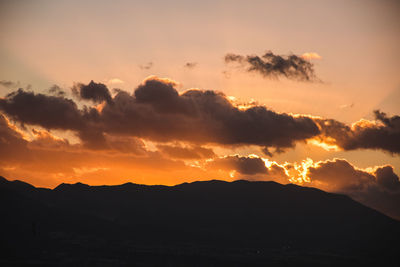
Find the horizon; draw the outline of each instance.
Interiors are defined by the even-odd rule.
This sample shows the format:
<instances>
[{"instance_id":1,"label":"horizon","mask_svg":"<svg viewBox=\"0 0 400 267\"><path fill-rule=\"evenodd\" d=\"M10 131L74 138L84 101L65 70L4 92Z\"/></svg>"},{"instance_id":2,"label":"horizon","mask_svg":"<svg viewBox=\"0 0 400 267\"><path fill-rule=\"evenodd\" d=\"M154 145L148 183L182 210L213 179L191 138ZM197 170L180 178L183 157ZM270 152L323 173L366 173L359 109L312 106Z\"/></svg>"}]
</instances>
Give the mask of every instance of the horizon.
<instances>
[{"instance_id":1,"label":"horizon","mask_svg":"<svg viewBox=\"0 0 400 267\"><path fill-rule=\"evenodd\" d=\"M59 186L63 184L70 185L80 184L85 185L92 187L111 186L119 186L127 184L131 184L147 186L158 186L173 187L178 186L184 184L190 184L198 182L214 182L212 181L231 183L240 181L251 182L267 182L274 183L282 185L292 185L299 186L299 185L292 183L283 184L272 180L249 180L241 179L229 181L216 179L205 180L199 181L185 182L171 185L155 184L142 184L131 182L127 182L119 184L105 184L93 185L80 182L79 181L74 183L64 183L64 182L52 188L44 187L38 187L18 179L12 180L7 179L6 177L0 176L0 178L2 178L9 182L22 182L30 185L36 188L49 189L53 190ZM320 190L320 189L313 187L309 187L310 188L314 188ZM303 187L307 187L309 186L300 186Z\"/></svg>"}]
</instances>

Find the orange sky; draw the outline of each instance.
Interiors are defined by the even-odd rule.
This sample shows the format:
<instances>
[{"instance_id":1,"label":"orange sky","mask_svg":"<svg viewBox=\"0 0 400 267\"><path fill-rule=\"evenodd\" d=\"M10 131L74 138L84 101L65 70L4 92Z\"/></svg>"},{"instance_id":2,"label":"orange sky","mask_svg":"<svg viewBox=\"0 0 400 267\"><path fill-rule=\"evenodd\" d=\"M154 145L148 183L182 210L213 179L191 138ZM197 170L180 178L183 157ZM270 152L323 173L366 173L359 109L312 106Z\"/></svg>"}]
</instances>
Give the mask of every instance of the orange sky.
<instances>
[{"instance_id":1,"label":"orange sky","mask_svg":"<svg viewBox=\"0 0 400 267\"><path fill-rule=\"evenodd\" d=\"M369 1L355 1L251 1L204 1L200 3L149 1L140 4L129 1L17 1L1 2L0 10L0 175L10 179L19 179L39 186L52 188L63 182L81 182L94 185L130 182L171 185L196 180L225 179L274 180L283 183L293 182L337 192L344 192L363 201L376 189L390 200L396 191L400 166L399 150L400 122L400 76L398 71L400 34L399 4L395 1ZM316 79L304 80L303 73L289 73L294 70L278 64L279 72L252 64L251 57L267 61L263 56L267 51L291 64L290 54L304 66L311 66ZM225 59L228 52L241 58L230 63ZM96 88L84 95L92 79ZM57 85L57 91L48 91L53 85ZM374 115L374 109L387 114Z\"/></svg>"}]
</instances>

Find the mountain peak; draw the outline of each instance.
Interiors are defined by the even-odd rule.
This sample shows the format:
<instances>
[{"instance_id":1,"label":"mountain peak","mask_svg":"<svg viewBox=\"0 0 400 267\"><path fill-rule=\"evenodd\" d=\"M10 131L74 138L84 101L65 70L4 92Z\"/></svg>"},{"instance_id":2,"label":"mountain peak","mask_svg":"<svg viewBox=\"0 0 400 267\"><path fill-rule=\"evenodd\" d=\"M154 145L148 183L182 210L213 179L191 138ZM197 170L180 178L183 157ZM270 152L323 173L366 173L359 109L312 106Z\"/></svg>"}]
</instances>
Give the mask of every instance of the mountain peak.
<instances>
[{"instance_id":1,"label":"mountain peak","mask_svg":"<svg viewBox=\"0 0 400 267\"><path fill-rule=\"evenodd\" d=\"M74 184L66 183L62 183L53 189L55 191L75 190L86 190L91 188L92 187L88 185L80 182L78 182Z\"/></svg>"}]
</instances>

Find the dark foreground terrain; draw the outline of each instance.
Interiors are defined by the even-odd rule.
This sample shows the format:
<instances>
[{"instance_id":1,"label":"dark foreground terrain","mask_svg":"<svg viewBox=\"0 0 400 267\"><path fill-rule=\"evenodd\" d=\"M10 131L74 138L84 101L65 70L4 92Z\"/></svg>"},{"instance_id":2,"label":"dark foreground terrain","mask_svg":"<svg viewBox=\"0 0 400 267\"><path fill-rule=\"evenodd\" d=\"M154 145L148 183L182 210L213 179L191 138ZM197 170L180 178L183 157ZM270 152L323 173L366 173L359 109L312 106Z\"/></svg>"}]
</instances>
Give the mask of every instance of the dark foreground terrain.
<instances>
[{"instance_id":1,"label":"dark foreground terrain","mask_svg":"<svg viewBox=\"0 0 400 267\"><path fill-rule=\"evenodd\" d=\"M0 241L0 266L36 265L41 266L118 266L122 265L139 266L363 266L400 266L400 223L345 196L293 185L283 185L273 182L256 182L240 181L232 182L214 181L187 183L171 187L163 186L146 186L129 183L117 186L90 186L82 184L62 184L53 190L38 188L19 181L8 181L0 176L0 210L1 214Z\"/></svg>"}]
</instances>

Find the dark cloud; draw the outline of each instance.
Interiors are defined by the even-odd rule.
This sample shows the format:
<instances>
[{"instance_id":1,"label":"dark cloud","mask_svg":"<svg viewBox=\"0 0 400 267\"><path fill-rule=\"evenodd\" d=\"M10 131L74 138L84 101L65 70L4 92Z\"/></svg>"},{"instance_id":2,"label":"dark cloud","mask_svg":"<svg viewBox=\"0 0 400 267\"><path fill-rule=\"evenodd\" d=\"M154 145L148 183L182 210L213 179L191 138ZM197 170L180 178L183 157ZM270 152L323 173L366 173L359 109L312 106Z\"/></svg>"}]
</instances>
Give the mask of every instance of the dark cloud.
<instances>
[{"instance_id":1,"label":"dark cloud","mask_svg":"<svg viewBox=\"0 0 400 267\"><path fill-rule=\"evenodd\" d=\"M95 127L86 127L84 128L79 130L78 133L79 138L83 141L85 147L95 150L101 150L108 149L109 147L106 140L104 133L102 131Z\"/></svg>"},{"instance_id":2,"label":"dark cloud","mask_svg":"<svg viewBox=\"0 0 400 267\"><path fill-rule=\"evenodd\" d=\"M134 96L120 90L112 100L107 86L92 82L87 85L80 84L73 87L80 97L98 102L106 100L106 104L100 112L93 108L78 109L77 105L71 100L61 96L52 96L25 91L21 89L10 94L0 100L0 109L14 120L24 124L39 125L47 129L74 130L89 147L98 148L105 144L104 134L130 135L158 141L185 141L203 143L216 143L226 145L242 145L251 144L276 147L293 147L296 141L303 141L320 133L317 126L309 117L295 117L287 114L274 112L262 106L256 106L243 110L236 107L221 93L213 91L189 90L180 95L174 87L177 84L169 80L152 77L148 79L135 90Z\"/></svg>"},{"instance_id":3,"label":"dark cloud","mask_svg":"<svg viewBox=\"0 0 400 267\"><path fill-rule=\"evenodd\" d=\"M212 149L206 148L199 146L195 146L167 145L158 145L157 148L161 153L168 155L168 156L173 158L188 159L193 159L212 158L216 156Z\"/></svg>"},{"instance_id":4,"label":"dark cloud","mask_svg":"<svg viewBox=\"0 0 400 267\"><path fill-rule=\"evenodd\" d=\"M82 99L86 100L90 100L94 102L95 103L100 103L104 101L105 101L110 104L111 104L112 100L112 98L109 90L106 85L105 85L101 83L96 83L92 80L89 84L86 85L81 83L75 84L72 89L73 93Z\"/></svg>"},{"instance_id":5,"label":"dark cloud","mask_svg":"<svg viewBox=\"0 0 400 267\"><path fill-rule=\"evenodd\" d=\"M308 175L312 180L312 182L320 188L323 188L329 191L342 192L346 192L363 191L367 190L369 186L376 185L376 180L374 176L370 173L357 169L347 161L342 159L336 159L332 161L327 161L321 162L315 167L310 167L308 170Z\"/></svg>"},{"instance_id":6,"label":"dark cloud","mask_svg":"<svg viewBox=\"0 0 400 267\"><path fill-rule=\"evenodd\" d=\"M207 167L229 171L234 170L242 174L248 175L263 174L267 174L268 170L265 165L264 161L260 158L256 157L243 157L237 155L233 156L229 156L221 158L215 159L207 164Z\"/></svg>"},{"instance_id":7,"label":"dark cloud","mask_svg":"<svg viewBox=\"0 0 400 267\"><path fill-rule=\"evenodd\" d=\"M185 68L192 69L196 67L198 63L196 62L187 62L184 66Z\"/></svg>"},{"instance_id":8,"label":"dark cloud","mask_svg":"<svg viewBox=\"0 0 400 267\"><path fill-rule=\"evenodd\" d=\"M262 106L255 106L245 110L239 109L228 100L224 94L213 91L191 90L179 94L171 83L153 77L137 88L133 96L121 91L113 99L115 105L106 105L100 114L107 131L126 133L159 141L187 141L203 143L214 143L230 145L237 145L252 144L279 147L293 147L296 141L301 141L319 134L318 126L310 118L301 116L297 117L282 113L282 114L271 111Z\"/></svg>"},{"instance_id":9,"label":"dark cloud","mask_svg":"<svg viewBox=\"0 0 400 267\"><path fill-rule=\"evenodd\" d=\"M284 153L285 151L285 150L279 147L275 147L275 148L272 152L268 147L264 147L262 148L261 149L262 153L267 156L269 157L273 157L274 155Z\"/></svg>"},{"instance_id":10,"label":"dark cloud","mask_svg":"<svg viewBox=\"0 0 400 267\"><path fill-rule=\"evenodd\" d=\"M328 160L319 162L314 166L308 168L307 176L311 178L311 182L318 187L330 191L348 193L361 193L359 192L367 193L372 189L378 189L382 191L393 192L400 192L400 183L398 175L394 173L393 167L389 165L376 167L372 170L368 170L359 169L355 167L345 159L336 159L332 160Z\"/></svg>"},{"instance_id":11,"label":"dark cloud","mask_svg":"<svg viewBox=\"0 0 400 267\"><path fill-rule=\"evenodd\" d=\"M269 157L273 157L273 154L268 147L265 147L261 149L264 155L265 155Z\"/></svg>"},{"instance_id":12,"label":"dark cloud","mask_svg":"<svg viewBox=\"0 0 400 267\"><path fill-rule=\"evenodd\" d=\"M230 53L225 56L225 63L235 62L240 63L249 72L256 72L260 74L265 77L271 77L278 78L282 76L288 79L303 81L317 81L314 69L314 65L309 61L299 56L292 54L287 56L275 55L271 51L267 51L263 56L251 55L244 56Z\"/></svg>"},{"instance_id":13,"label":"dark cloud","mask_svg":"<svg viewBox=\"0 0 400 267\"><path fill-rule=\"evenodd\" d=\"M398 175L394 173L392 166L388 166L376 167L374 171L369 172L355 168L352 164L343 159L328 160L323 162L319 162L317 166L310 167L307 174L311 179L312 185L327 191L347 194L356 200L366 205L379 210L395 218L400 218L400 212L399 208L400 202L400 183Z\"/></svg>"},{"instance_id":14,"label":"dark cloud","mask_svg":"<svg viewBox=\"0 0 400 267\"><path fill-rule=\"evenodd\" d=\"M383 166L385 167L380 167L376 169L375 174L377 181L377 183L387 190L389 191L400 192L400 184L399 177L395 174L392 166Z\"/></svg>"},{"instance_id":15,"label":"dark cloud","mask_svg":"<svg viewBox=\"0 0 400 267\"><path fill-rule=\"evenodd\" d=\"M16 88L20 86L20 83L19 82L15 82L7 80L0 80L0 85L5 87L8 88Z\"/></svg>"},{"instance_id":16,"label":"dark cloud","mask_svg":"<svg viewBox=\"0 0 400 267\"><path fill-rule=\"evenodd\" d=\"M139 68L143 70L148 70L152 68L154 64L152 63L154 62L148 62L148 63L143 65L139 65Z\"/></svg>"},{"instance_id":17,"label":"dark cloud","mask_svg":"<svg viewBox=\"0 0 400 267\"><path fill-rule=\"evenodd\" d=\"M170 80L166 79L159 79L155 77L150 77L152 78L146 79L144 83L138 86L134 93L135 98L135 102L139 104L144 104L150 106L158 112L175 113L183 113L183 114L191 112L191 108L188 102L181 98L178 93L174 88L176 85L176 83Z\"/></svg>"},{"instance_id":18,"label":"dark cloud","mask_svg":"<svg viewBox=\"0 0 400 267\"><path fill-rule=\"evenodd\" d=\"M52 95L59 96L61 97L66 95L66 92L62 90L62 88L57 85L55 85L51 86L48 90L49 94Z\"/></svg>"},{"instance_id":19,"label":"dark cloud","mask_svg":"<svg viewBox=\"0 0 400 267\"><path fill-rule=\"evenodd\" d=\"M23 125L27 124L40 126L47 129L71 130L77 133L80 138L87 147L94 148L100 148L105 146L105 140L103 136L100 114L96 109L84 107L80 110L73 100L60 96L51 96L43 94L37 94L19 89L9 94L4 98L0 99L0 109L11 119Z\"/></svg>"},{"instance_id":20,"label":"dark cloud","mask_svg":"<svg viewBox=\"0 0 400 267\"><path fill-rule=\"evenodd\" d=\"M32 92L28 92L21 89L19 89L9 94L4 98L0 99L0 109L8 115L12 119L23 124L39 125L47 129L79 130L84 127L85 122L83 117L83 112L79 110L76 104L71 100L63 97L40 94L36 94Z\"/></svg>"},{"instance_id":21,"label":"dark cloud","mask_svg":"<svg viewBox=\"0 0 400 267\"><path fill-rule=\"evenodd\" d=\"M374 122L363 120L354 123L351 127L341 122L330 119L314 119L320 125L321 131L321 140L328 143L335 144L344 150L367 149L378 149L397 154L400 154L400 116L394 116L390 117L385 113L378 111L374 111L377 122Z\"/></svg>"}]
</instances>

